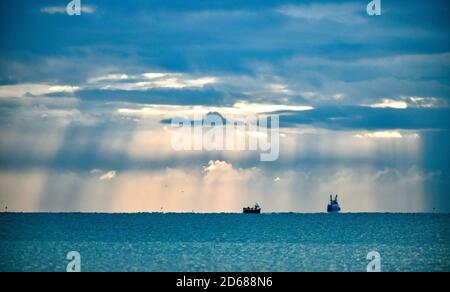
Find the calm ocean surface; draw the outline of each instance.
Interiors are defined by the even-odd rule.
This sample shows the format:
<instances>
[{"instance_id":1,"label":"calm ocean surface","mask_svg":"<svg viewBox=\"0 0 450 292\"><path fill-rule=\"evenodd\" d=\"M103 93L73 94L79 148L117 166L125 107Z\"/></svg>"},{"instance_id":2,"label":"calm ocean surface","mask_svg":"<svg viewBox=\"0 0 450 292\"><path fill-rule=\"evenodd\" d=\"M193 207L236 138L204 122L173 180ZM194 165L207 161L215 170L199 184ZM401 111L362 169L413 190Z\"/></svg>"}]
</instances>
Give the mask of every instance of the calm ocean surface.
<instances>
[{"instance_id":1,"label":"calm ocean surface","mask_svg":"<svg viewBox=\"0 0 450 292\"><path fill-rule=\"evenodd\" d=\"M70 250L81 253L81 271L365 271L368 263L366 256L371 250L381 253L381 271L450 271L450 215L422 214L266 214L259 215L227 214L82 214L75 213L57 214L37 213L33 214L1 213L0 218L0 271L66 271L66 255Z\"/></svg>"}]
</instances>

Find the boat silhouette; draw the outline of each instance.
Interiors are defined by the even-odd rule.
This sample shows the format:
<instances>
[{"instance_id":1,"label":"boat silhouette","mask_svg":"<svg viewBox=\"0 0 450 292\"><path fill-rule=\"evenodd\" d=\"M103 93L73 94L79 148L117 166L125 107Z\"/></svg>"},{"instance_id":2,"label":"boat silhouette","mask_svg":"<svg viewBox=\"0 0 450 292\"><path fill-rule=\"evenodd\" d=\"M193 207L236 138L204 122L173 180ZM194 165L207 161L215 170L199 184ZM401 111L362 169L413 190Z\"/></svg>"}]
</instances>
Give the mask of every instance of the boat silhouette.
<instances>
[{"instance_id":1,"label":"boat silhouette","mask_svg":"<svg viewBox=\"0 0 450 292\"><path fill-rule=\"evenodd\" d=\"M337 201L338 196L336 194L334 201L331 194L330 196L330 202L327 206L327 212L330 213L338 213L341 209L339 205L338 200Z\"/></svg>"},{"instance_id":2,"label":"boat silhouette","mask_svg":"<svg viewBox=\"0 0 450 292\"><path fill-rule=\"evenodd\" d=\"M261 209L259 205L256 203L254 207L244 207L243 209L243 213L246 214L260 214Z\"/></svg>"}]
</instances>

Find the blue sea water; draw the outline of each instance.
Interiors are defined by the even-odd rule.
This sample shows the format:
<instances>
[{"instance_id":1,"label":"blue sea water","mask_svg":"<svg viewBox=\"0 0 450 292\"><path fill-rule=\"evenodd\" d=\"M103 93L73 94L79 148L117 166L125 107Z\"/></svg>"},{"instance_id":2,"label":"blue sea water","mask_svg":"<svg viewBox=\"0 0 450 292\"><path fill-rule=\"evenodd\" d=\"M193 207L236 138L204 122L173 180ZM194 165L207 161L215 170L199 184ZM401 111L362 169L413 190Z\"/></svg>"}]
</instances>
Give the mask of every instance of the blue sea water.
<instances>
[{"instance_id":1,"label":"blue sea water","mask_svg":"<svg viewBox=\"0 0 450 292\"><path fill-rule=\"evenodd\" d=\"M289 213L252 215L236 214L161 214L147 213L139 214L23 213L2 213L0 217L0 271L65 271L68 263L66 256L69 251L76 251L81 254L81 271L365 271L369 261L365 258L370 251L376 251L381 255L381 271L450 271L450 215L440 214L293 214Z\"/></svg>"}]
</instances>

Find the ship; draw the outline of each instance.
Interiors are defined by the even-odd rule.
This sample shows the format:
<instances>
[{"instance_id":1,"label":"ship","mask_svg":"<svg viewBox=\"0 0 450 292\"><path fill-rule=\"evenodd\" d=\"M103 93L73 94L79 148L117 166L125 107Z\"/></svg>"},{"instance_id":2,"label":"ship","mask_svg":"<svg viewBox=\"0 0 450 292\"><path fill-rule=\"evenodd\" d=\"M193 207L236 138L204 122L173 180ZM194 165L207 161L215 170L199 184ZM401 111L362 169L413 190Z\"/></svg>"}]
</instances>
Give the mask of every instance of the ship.
<instances>
[{"instance_id":1,"label":"ship","mask_svg":"<svg viewBox=\"0 0 450 292\"><path fill-rule=\"evenodd\" d=\"M256 203L254 207L244 207L243 209L243 213L246 214L260 214L261 209L259 205Z\"/></svg>"},{"instance_id":2,"label":"ship","mask_svg":"<svg viewBox=\"0 0 450 292\"><path fill-rule=\"evenodd\" d=\"M338 202L338 197L336 194L334 201L331 194L330 196L330 202L327 206L327 212L330 213L338 213L341 209Z\"/></svg>"}]
</instances>

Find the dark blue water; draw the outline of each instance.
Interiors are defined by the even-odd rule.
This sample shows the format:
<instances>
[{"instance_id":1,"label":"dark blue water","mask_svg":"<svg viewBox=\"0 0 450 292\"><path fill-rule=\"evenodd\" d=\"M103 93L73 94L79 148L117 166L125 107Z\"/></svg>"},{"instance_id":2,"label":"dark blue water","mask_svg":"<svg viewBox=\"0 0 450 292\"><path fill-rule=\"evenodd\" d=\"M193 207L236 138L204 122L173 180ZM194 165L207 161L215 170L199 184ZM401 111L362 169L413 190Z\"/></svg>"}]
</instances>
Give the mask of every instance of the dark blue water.
<instances>
[{"instance_id":1,"label":"dark blue water","mask_svg":"<svg viewBox=\"0 0 450 292\"><path fill-rule=\"evenodd\" d=\"M426 214L270 214L254 215L232 214L28 214L2 213L0 217L0 271L65 271L67 263L66 255L70 250L81 253L81 271L365 271L368 263L366 256L372 250L380 253L382 271L450 271L450 215Z\"/></svg>"}]
</instances>

